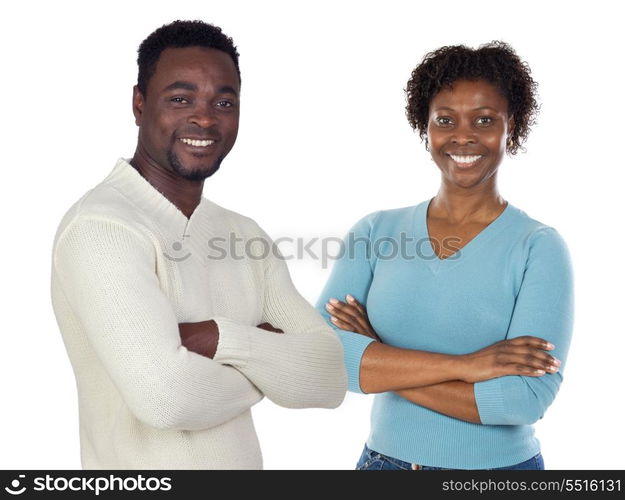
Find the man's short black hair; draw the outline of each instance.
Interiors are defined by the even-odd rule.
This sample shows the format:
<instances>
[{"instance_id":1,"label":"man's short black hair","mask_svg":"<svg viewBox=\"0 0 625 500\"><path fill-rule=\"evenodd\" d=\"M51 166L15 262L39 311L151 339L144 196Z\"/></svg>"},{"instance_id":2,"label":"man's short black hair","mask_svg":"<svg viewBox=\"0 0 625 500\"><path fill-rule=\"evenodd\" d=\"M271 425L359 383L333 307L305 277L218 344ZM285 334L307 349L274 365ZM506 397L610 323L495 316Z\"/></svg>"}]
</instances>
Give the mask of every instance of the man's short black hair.
<instances>
[{"instance_id":1,"label":"man's short black hair","mask_svg":"<svg viewBox=\"0 0 625 500\"><path fill-rule=\"evenodd\" d=\"M406 113L409 122L413 129L418 130L421 138L426 139L430 104L432 99L442 88L451 86L454 81L464 79L470 80L483 79L495 86L508 101L508 113L514 117L514 126L507 147L508 154L515 154L527 138L539 109L536 97L537 83L533 80L528 64L522 61L509 44L499 41L494 41L474 49L463 45L445 46L425 55L422 61L413 71L406 89L407 102Z\"/></svg>"},{"instance_id":2,"label":"man's short black hair","mask_svg":"<svg viewBox=\"0 0 625 500\"><path fill-rule=\"evenodd\" d=\"M228 54L234 63L240 80L241 76L238 61L239 55L232 39L223 33L221 28L199 20L191 21L177 20L169 24L162 26L149 35L140 45L138 51L138 81L137 85L141 93L146 97L148 84L155 71L160 54L167 48L180 48L196 46L220 50Z\"/></svg>"}]
</instances>

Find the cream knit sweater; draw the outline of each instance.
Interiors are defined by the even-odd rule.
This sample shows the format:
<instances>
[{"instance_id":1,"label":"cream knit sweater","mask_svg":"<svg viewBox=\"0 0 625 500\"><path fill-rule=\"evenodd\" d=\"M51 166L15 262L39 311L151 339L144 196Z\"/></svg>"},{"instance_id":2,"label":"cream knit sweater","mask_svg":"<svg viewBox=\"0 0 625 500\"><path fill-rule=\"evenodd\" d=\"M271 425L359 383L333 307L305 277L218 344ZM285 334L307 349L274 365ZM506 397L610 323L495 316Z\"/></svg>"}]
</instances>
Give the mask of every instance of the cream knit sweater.
<instances>
[{"instance_id":1,"label":"cream knit sweater","mask_svg":"<svg viewBox=\"0 0 625 500\"><path fill-rule=\"evenodd\" d=\"M209 469L262 468L262 460L250 408L264 397L286 408L337 407L343 399L347 385L341 344L332 329L293 287L285 262L271 250L271 240L253 220L218 206L203 197L189 220L122 158L109 175L73 205L61 221L54 242L52 269L52 303L76 379L79 404L82 466L88 469ZM219 326L220 338L214 360L194 353L181 346L178 324L214 319ZM284 330L282 335L255 327L264 321Z\"/></svg>"}]
</instances>

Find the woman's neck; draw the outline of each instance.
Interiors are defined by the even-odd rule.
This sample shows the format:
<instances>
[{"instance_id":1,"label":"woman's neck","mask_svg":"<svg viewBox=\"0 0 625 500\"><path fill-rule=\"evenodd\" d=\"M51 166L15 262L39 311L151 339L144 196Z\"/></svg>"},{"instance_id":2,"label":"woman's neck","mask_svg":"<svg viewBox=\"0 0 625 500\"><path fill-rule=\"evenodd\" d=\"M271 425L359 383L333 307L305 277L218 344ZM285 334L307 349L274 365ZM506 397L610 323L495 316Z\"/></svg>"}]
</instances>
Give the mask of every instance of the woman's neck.
<instances>
[{"instance_id":1,"label":"woman's neck","mask_svg":"<svg viewBox=\"0 0 625 500\"><path fill-rule=\"evenodd\" d=\"M507 203L500 195L495 184L488 186L478 187L474 189L465 189L447 186L443 183L429 206L428 215L433 218L443 219L452 224L460 224L470 222L480 222L489 223L501 213Z\"/></svg>"}]
</instances>

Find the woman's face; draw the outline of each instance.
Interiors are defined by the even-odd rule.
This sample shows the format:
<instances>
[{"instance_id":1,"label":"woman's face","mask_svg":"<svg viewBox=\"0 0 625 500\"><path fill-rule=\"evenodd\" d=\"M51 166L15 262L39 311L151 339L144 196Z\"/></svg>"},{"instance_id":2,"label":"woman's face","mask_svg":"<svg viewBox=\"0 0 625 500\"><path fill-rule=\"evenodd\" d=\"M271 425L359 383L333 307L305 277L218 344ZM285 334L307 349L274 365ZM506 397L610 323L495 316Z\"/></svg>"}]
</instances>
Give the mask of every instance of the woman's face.
<instances>
[{"instance_id":1,"label":"woman's face","mask_svg":"<svg viewBox=\"0 0 625 500\"><path fill-rule=\"evenodd\" d=\"M443 182L459 187L466 188L476 187L488 182L495 182L495 175L505 153L508 134L512 132L513 120L508 114L508 103L495 86L484 80L457 80L448 88L441 89L430 102L427 134L432 158L442 172Z\"/></svg>"}]
</instances>

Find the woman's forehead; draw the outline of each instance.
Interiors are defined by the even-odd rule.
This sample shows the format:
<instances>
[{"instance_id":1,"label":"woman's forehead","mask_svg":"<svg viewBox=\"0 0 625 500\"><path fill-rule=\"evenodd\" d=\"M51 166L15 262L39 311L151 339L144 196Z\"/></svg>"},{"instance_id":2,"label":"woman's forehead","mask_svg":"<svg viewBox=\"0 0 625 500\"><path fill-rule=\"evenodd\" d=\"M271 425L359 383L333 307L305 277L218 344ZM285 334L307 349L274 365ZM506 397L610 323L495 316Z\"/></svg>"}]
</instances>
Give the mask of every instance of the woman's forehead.
<instances>
[{"instance_id":1,"label":"woman's forehead","mask_svg":"<svg viewBox=\"0 0 625 500\"><path fill-rule=\"evenodd\" d=\"M463 79L454 81L451 85L443 87L432 99L430 105L430 110L441 108L449 108L454 109L459 108L471 110L486 107L506 110L508 106L507 100L495 85L483 79L475 80L467 80Z\"/></svg>"}]
</instances>

